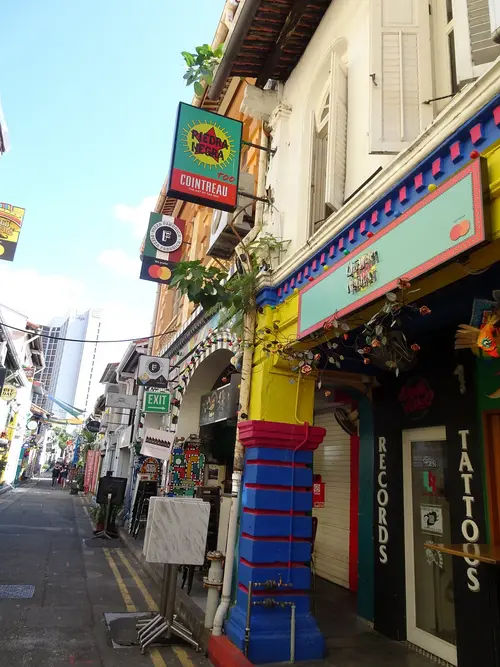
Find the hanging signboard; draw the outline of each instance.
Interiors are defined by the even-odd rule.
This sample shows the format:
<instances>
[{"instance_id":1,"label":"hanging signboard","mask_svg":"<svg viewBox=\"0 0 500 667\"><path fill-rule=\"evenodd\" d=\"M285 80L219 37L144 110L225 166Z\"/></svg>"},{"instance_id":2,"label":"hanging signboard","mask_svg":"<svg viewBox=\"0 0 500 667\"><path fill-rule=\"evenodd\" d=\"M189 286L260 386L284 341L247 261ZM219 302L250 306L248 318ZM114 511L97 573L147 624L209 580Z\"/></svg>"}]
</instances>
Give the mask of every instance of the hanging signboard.
<instances>
[{"instance_id":1,"label":"hanging signboard","mask_svg":"<svg viewBox=\"0 0 500 667\"><path fill-rule=\"evenodd\" d=\"M5 203L0 203L0 259L8 261L13 261L25 213L25 209Z\"/></svg>"},{"instance_id":2,"label":"hanging signboard","mask_svg":"<svg viewBox=\"0 0 500 667\"><path fill-rule=\"evenodd\" d=\"M386 226L336 263L299 293L299 339L321 328L326 320L334 314L340 318L373 301L396 287L400 278L411 280L476 247L485 241L487 233L483 204L483 189L487 179L482 178L483 166L479 157L473 161ZM402 248L411 248L411 252L401 252Z\"/></svg>"},{"instance_id":3,"label":"hanging signboard","mask_svg":"<svg viewBox=\"0 0 500 667\"><path fill-rule=\"evenodd\" d=\"M184 234L185 221L179 218L174 217L152 212L149 219L148 229L146 234L143 255L150 257L157 257L159 253L168 253L168 260L172 262L180 261L182 253L182 246Z\"/></svg>"},{"instance_id":4,"label":"hanging signboard","mask_svg":"<svg viewBox=\"0 0 500 667\"><path fill-rule=\"evenodd\" d=\"M202 396L200 404L200 426L208 425L236 417L238 406L240 375L235 374L231 376L231 382L224 386Z\"/></svg>"},{"instance_id":5,"label":"hanging signboard","mask_svg":"<svg viewBox=\"0 0 500 667\"><path fill-rule=\"evenodd\" d=\"M181 102L178 111L172 161L168 186L167 196L231 212L235 210L237 203L242 130L242 122Z\"/></svg>"},{"instance_id":6,"label":"hanging signboard","mask_svg":"<svg viewBox=\"0 0 500 667\"><path fill-rule=\"evenodd\" d=\"M15 399L17 394L17 388L11 385L5 385L2 390L1 395L1 399L8 401Z\"/></svg>"},{"instance_id":7,"label":"hanging signboard","mask_svg":"<svg viewBox=\"0 0 500 667\"><path fill-rule=\"evenodd\" d=\"M143 411L149 413L168 413L170 408L170 394L165 392L146 391L144 397L144 402Z\"/></svg>"},{"instance_id":8,"label":"hanging signboard","mask_svg":"<svg viewBox=\"0 0 500 667\"><path fill-rule=\"evenodd\" d=\"M141 455L165 460L170 457L173 441L173 434L161 430L148 428L147 427L140 452Z\"/></svg>"},{"instance_id":9,"label":"hanging signboard","mask_svg":"<svg viewBox=\"0 0 500 667\"><path fill-rule=\"evenodd\" d=\"M140 275L140 279L155 282L161 284L169 284L172 274L172 270L174 263L164 259L143 255Z\"/></svg>"},{"instance_id":10,"label":"hanging signboard","mask_svg":"<svg viewBox=\"0 0 500 667\"><path fill-rule=\"evenodd\" d=\"M169 372L169 367L170 363L168 358L143 355L139 356L137 383L142 386L161 388L166 388L168 384L167 380Z\"/></svg>"}]
</instances>

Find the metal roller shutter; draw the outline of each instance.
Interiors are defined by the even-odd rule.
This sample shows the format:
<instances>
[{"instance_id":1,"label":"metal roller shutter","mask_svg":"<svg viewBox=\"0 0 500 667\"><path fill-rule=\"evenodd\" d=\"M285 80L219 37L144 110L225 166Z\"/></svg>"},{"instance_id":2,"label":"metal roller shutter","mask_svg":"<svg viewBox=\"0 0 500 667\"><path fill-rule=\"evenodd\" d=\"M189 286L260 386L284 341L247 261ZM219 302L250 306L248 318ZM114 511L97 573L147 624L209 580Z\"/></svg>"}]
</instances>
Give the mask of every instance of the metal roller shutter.
<instances>
[{"instance_id":1,"label":"metal roller shutter","mask_svg":"<svg viewBox=\"0 0 500 667\"><path fill-rule=\"evenodd\" d=\"M349 588L349 549L350 527L350 437L338 425L333 415L333 410L326 413L316 413L314 425L324 427L327 432L324 440L315 452L313 468L315 474L320 474L325 485L325 507L313 510L313 516L318 516L318 525L314 553L315 566L317 575L341 586Z\"/></svg>"}]
</instances>

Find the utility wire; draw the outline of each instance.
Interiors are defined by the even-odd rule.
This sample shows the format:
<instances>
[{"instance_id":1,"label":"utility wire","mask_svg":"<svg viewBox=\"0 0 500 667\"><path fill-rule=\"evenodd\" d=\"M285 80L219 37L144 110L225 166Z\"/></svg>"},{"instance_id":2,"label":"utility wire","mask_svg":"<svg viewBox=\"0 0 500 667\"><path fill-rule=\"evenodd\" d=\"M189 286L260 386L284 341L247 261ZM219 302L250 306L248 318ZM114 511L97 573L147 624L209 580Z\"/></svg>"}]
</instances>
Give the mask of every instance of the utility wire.
<instances>
[{"instance_id":1,"label":"utility wire","mask_svg":"<svg viewBox=\"0 0 500 667\"><path fill-rule=\"evenodd\" d=\"M43 338L47 338L63 341L98 344L103 343L140 342L141 341L151 339L163 336L171 333L175 333L177 329L168 330L158 334L141 337L137 337L128 339L102 340L91 340L67 338L42 333L35 330L27 330L3 323L0 323L0 328L5 327L24 333L32 335L37 335Z\"/></svg>"}]
</instances>

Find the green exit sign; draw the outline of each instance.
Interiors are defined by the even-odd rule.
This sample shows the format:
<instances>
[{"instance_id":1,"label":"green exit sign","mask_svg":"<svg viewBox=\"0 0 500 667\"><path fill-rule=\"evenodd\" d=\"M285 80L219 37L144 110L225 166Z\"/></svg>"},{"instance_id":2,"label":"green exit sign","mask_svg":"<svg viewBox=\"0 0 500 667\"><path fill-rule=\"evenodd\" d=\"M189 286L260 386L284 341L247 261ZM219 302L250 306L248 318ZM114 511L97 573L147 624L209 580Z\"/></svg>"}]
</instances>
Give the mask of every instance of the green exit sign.
<instances>
[{"instance_id":1,"label":"green exit sign","mask_svg":"<svg viewBox=\"0 0 500 667\"><path fill-rule=\"evenodd\" d=\"M170 394L163 392L153 392L145 391L144 408L144 412L157 413L165 413L169 412L170 402Z\"/></svg>"}]
</instances>

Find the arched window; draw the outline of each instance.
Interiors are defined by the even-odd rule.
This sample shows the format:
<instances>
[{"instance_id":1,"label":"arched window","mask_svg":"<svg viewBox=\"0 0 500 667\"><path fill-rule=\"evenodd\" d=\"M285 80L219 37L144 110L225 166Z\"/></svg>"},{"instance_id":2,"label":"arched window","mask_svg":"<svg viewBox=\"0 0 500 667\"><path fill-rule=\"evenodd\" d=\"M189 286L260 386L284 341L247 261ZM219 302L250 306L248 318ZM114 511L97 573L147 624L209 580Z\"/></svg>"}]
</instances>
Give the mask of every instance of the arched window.
<instances>
[{"instance_id":1,"label":"arched window","mask_svg":"<svg viewBox=\"0 0 500 667\"><path fill-rule=\"evenodd\" d=\"M347 70L340 50L334 49L331 55L329 77L320 99L320 103L313 113L312 131L310 193L310 233L314 234L330 215L342 206L344 199L346 164L347 120Z\"/></svg>"}]
</instances>

